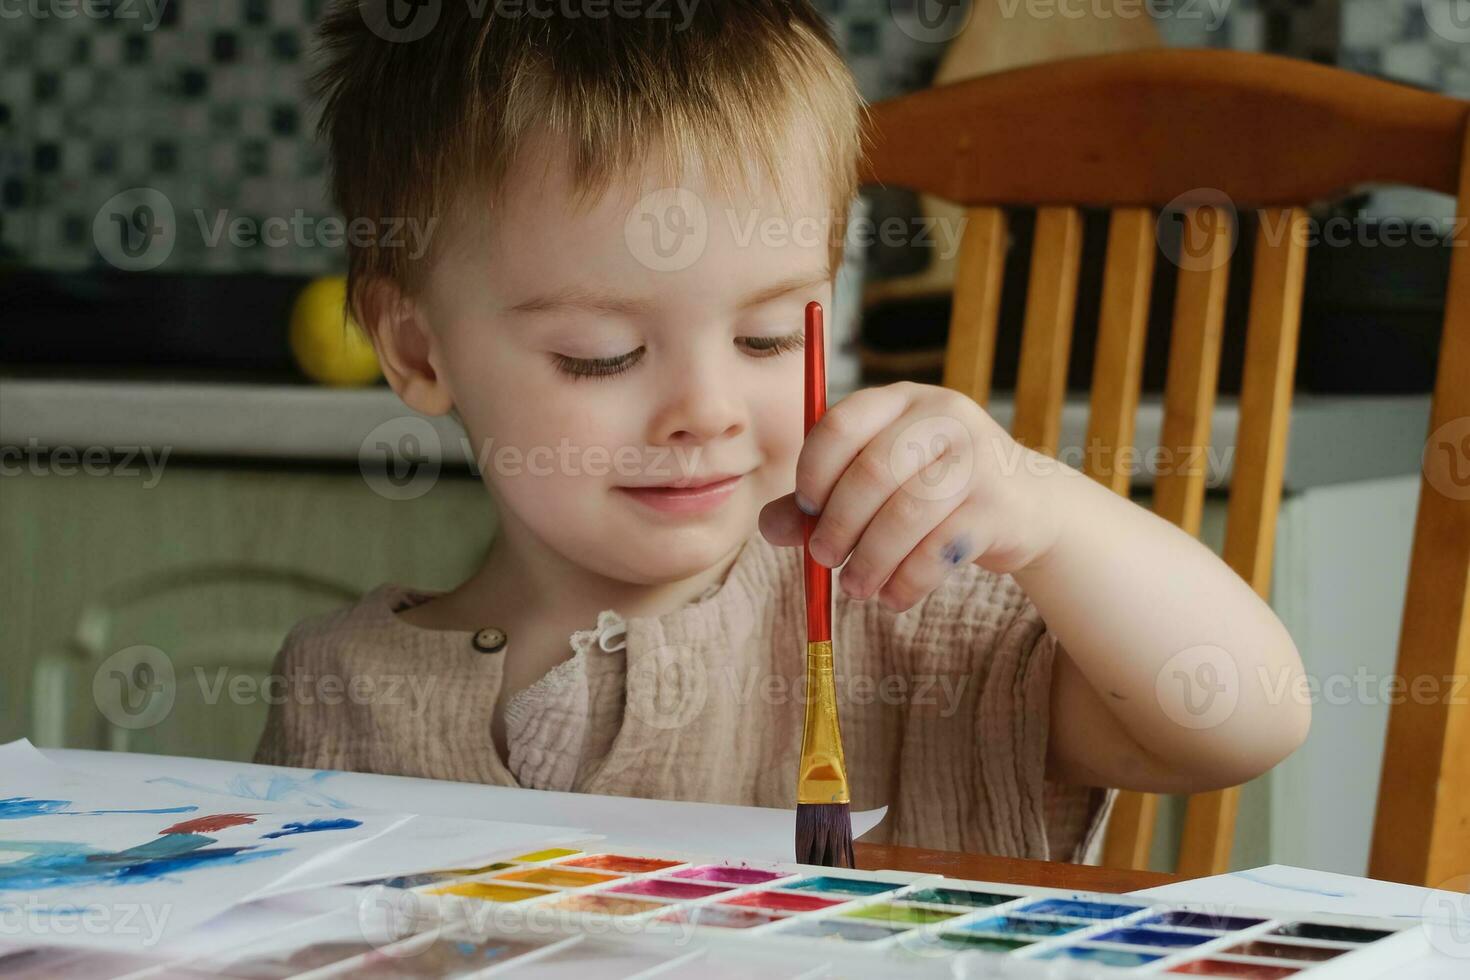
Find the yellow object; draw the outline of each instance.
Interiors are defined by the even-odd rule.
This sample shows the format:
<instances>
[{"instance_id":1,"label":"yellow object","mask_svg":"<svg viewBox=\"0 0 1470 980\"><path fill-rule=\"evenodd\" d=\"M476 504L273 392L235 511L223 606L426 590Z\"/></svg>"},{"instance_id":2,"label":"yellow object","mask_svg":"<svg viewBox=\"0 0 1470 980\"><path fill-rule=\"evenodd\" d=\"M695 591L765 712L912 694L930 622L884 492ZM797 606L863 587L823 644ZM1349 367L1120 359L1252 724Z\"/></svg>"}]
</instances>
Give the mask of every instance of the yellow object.
<instances>
[{"instance_id":1,"label":"yellow object","mask_svg":"<svg viewBox=\"0 0 1470 980\"><path fill-rule=\"evenodd\" d=\"M430 894L449 894L493 902L508 903L530 899L553 893L552 889L524 887L476 882L469 882L432 890Z\"/></svg>"},{"instance_id":2,"label":"yellow object","mask_svg":"<svg viewBox=\"0 0 1470 980\"><path fill-rule=\"evenodd\" d=\"M838 722L831 641L813 641L808 644L806 661L807 697L796 801L800 804L845 804L851 801Z\"/></svg>"},{"instance_id":3,"label":"yellow object","mask_svg":"<svg viewBox=\"0 0 1470 980\"><path fill-rule=\"evenodd\" d=\"M314 280L299 295L293 307L290 320L289 341L296 363L306 375L319 383L335 386L361 386L371 384L379 378L381 373L374 349L359 325L345 312L346 280L342 277L328 277Z\"/></svg>"},{"instance_id":4,"label":"yellow object","mask_svg":"<svg viewBox=\"0 0 1470 980\"><path fill-rule=\"evenodd\" d=\"M521 855L509 860L525 863L535 863L573 855L581 853L579 850L563 848L549 848L538 851Z\"/></svg>"}]
</instances>

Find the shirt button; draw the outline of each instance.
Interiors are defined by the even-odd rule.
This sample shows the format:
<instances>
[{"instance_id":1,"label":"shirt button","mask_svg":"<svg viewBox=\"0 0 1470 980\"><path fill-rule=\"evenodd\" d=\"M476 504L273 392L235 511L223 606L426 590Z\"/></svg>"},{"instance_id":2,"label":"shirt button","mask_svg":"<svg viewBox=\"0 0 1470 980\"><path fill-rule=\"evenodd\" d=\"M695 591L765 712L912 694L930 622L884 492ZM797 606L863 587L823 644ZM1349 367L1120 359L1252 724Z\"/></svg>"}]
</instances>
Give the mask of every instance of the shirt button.
<instances>
[{"instance_id":1,"label":"shirt button","mask_svg":"<svg viewBox=\"0 0 1470 980\"><path fill-rule=\"evenodd\" d=\"M484 653L498 653L507 645L507 634L499 628L489 627L477 631L472 638L472 645L478 651Z\"/></svg>"}]
</instances>

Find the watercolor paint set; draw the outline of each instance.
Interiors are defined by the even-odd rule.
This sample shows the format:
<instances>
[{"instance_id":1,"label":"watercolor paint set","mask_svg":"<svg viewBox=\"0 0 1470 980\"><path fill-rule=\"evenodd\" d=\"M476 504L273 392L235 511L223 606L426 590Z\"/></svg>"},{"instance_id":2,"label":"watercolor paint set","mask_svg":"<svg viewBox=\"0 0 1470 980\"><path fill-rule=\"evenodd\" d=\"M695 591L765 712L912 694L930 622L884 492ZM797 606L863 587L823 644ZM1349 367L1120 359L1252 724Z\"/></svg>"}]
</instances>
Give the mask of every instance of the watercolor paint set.
<instances>
[{"instance_id":1,"label":"watercolor paint set","mask_svg":"<svg viewBox=\"0 0 1470 980\"><path fill-rule=\"evenodd\" d=\"M479 866L357 883L358 909L387 910L395 925L391 934L370 936L358 916L302 923L299 937L272 937L272 950L239 950L226 959L135 974L141 978L335 976L406 977L494 975L561 976L754 976L892 976L1081 977L1166 976L1322 980L1375 977L1418 952L1423 941L1416 923L1335 915L1293 916L1264 910L1163 904L1133 897L960 880L900 872L863 872L663 854L601 846L548 848Z\"/></svg>"}]
</instances>

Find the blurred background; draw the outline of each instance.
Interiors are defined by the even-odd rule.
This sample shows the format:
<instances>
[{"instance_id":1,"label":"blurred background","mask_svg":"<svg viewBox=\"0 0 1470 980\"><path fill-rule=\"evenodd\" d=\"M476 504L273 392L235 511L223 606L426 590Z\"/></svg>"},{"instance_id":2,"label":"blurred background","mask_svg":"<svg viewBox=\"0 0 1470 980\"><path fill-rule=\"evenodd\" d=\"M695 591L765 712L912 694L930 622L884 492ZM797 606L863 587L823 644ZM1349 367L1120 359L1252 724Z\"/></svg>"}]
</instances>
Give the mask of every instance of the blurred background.
<instances>
[{"instance_id":1,"label":"blurred background","mask_svg":"<svg viewBox=\"0 0 1470 980\"><path fill-rule=\"evenodd\" d=\"M378 380L365 348L341 340L342 221L327 201L316 109L305 97L319 0L27 0L0 4L0 582L0 742L25 736L40 744L248 759L265 717L261 682L288 626L388 580L431 590L451 587L476 563L496 523L452 422L414 417ZM1392 673L1426 421L1449 266L1451 198L1369 187L1313 211L1352 230L1338 246L1312 249L1273 600L1316 676L1325 680L1308 748L1247 789L1233 860L1238 868L1276 861L1355 873L1363 872L1388 706L1375 681ZM1079 54L1163 45L1275 52L1470 98L1470 26L1457 21L1457 0L1194 0L1073 4L1065 17L1052 5L922 0L818 0L870 102L946 81ZM937 245L852 245L839 287L831 351L833 395L898 378L937 381L948 324L953 252ZM1219 548L1233 442L1245 304L1239 282L1229 303L1204 537ZM1089 217L1064 446L1081 446L1106 227L1103 214ZM994 413L1006 419L1023 305L1030 216L1015 214L1000 328ZM1161 262L1137 444L1157 440L1170 298L1169 264ZM945 215L945 205L895 188L869 189L853 212L871 225ZM1384 222L1428 230L1408 243L1386 245ZM1250 214L1243 215L1235 270L1248 271ZM1157 838L1158 867L1170 867L1177 834ZM1137 499L1149 502L1147 472L1134 480Z\"/></svg>"}]
</instances>

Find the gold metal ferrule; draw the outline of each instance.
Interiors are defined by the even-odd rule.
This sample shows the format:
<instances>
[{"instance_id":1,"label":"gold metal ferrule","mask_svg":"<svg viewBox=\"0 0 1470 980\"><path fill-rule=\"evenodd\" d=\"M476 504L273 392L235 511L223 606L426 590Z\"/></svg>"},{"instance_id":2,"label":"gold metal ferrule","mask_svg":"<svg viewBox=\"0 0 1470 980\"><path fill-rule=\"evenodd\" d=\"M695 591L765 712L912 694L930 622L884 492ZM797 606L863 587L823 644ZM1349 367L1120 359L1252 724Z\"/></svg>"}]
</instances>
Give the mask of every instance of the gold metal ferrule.
<instances>
[{"instance_id":1,"label":"gold metal ferrule","mask_svg":"<svg viewBox=\"0 0 1470 980\"><path fill-rule=\"evenodd\" d=\"M808 643L806 663L807 695L797 793L798 804L843 804L851 802L838 720L833 663L832 645L829 640Z\"/></svg>"}]
</instances>

